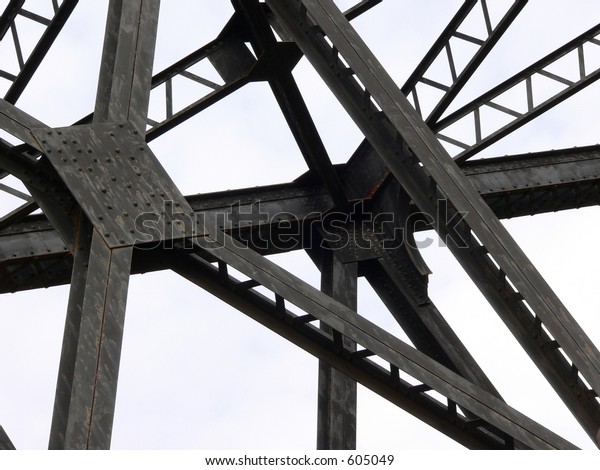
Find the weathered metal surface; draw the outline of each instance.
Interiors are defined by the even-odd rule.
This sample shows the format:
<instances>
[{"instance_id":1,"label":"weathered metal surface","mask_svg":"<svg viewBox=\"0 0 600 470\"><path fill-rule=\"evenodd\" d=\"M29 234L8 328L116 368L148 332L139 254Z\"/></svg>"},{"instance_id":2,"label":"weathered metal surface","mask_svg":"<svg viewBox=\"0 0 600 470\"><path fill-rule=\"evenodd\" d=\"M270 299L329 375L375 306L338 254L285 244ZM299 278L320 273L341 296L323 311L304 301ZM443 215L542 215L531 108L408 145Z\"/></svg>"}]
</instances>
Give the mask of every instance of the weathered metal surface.
<instances>
[{"instance_id":1,"label":"weathered metal surface","mask_svg":"<svg viewBox=\"0 0 600 470\"><path fill-rule=\"evenodd\" d=\"M25 1L26 0L9 0L0 18L0 41L2 40L8 31L12 23L17 16Z\"/></svg>"},{"instance_id":2,"label":"weathered metal surface","mask_svg":"<svg viewBox=\"0 0 600 470\"><path fill-rule=\"evenodd\" d=\"M0 426L0 450L15 450L15 446L14 445L7 434L2 426Z\"/></svg>"},{"instance_id":3,"label":"weathered metal surface","mask_svg":"<svg viewBox=\"0 0 600 470\"><path fill-rule=\"evenodd\" d=\"M570 444L504 404L491 383L429 299L426 281L428 270L414 249L386 246L397 227L360 226L360 230L336 230L364 203L373 214L392 213L405 223L415 207L426 212L413 229L436 226L470 274L593 440L600 423L598 400L598 352L508 237L477 193L500 218L600 203L600 156L597 147L464 163L460 169L450 162L428 126L438 118L527 1L516 0L494 30L485 0L481 2L488 38L484 40L460 32L458 26L478 1L467 1L412 76L411 91L419 80L445 89L427 124L413 111L347 22L381 1L362 0L343 14L328 0L233 2L236 12L216 39L151 78L159 0L111 0L95 112L80 121L92 126L52 129L8 103L16 101L78 1L55 2L52 20L22 8L24 1L11 0L0 17L0 40L11 29L21 73L17 76L0 70L0 77L15 81L5 100L0 101L0 128L26 143L15 148L0 142L0 178L10 173L23 181L34 199L0 219L0 293L72 282L50 439L50 448L109 448L114 410L129 273L172 268L321 359L319 448L354 448L356 380L465 445L474 448L571 448ZM144 142L159 136L252 81L268 81L310 170L294 183L183 198ZM437 124L441 128L471 112L475 114L477 143L467 151L474 153L600 77L587 64L582 44L600 44L591 30ZM333 166L291 73L301 56L300 45L368 137L345 166ZM356 276L364 274L416 346L417 352L356 314ZM319 254L324 292L318 292L260 255L313 247L324 241L333 251ZM493 103L493 98L519 79L527 83L528 112L522 115ZM23 54L13 19L20 15L44 25L45 32L28 59ZM177 110L173 106L173 78L184 77L212 90L203 97ZM514 116L516 121L485 138L476 106L489 106ZM580 80L573 82L539 68L577 49ZM537 73L563 83L567 89L538 106L534 104L531 79ZM450 86L429 81L423 73L441 51L446 50L453 82ZM451 37L480 46L462 72L457 70L450 42ZM165 119L154 121L147 117L150 90L163 85L166 91ZM217 83L193 73L189 68L207 58L224 83ZM242 284L226 274L228 264L252 279ZM446 220L429 201L448 199ZM275 294L273 302L251 289L260 284ZM299 317L285 308L286 301L293 303L307 314ZM409 193L408 199L391 190L398 180ZM0 449L13 446L0 426ZM452 216L468 211L468 217L452 226ZM427 394L430 389L443 394L443 402ZM229 235L261 253L241 248ZM26 216L39 205L45 215ZM334 236L345 232L352 235L341 242ZM387 370L367 358L374 354ZM211 221L209 238L202 222ZM167 251L175 244L185 249Z\"/></svg>"},{"instance_id":4,"label":"weathered metal surface","mask_svg":"<svg viewBox=\"0 0 600 470\"><path fill-rule=\"evenodd\" d=\"M454 144L463 150L455 157L457 161L464 161L481 151L565 100L569 97L600 79L600 69L591 58L586 62L583 46L588 44L598 48L596 37L600 32L600 24L593 27L584 33L505 81L439 121L431 126L439 139ZM451 125L465 118L474 119L475 133L475 142L463 142L441 133ZM496 110L512 117L511 121L502 127L486 135L482 135L481 110L486 108ZM578 52L575 70L579 79L570 80L558 75L549 73L546 69L568 54ZM519 112L496 103L504 93L524 84L526 89L525 100L527 112ZM542 101L534 99L534 86L533 78L542 76L548 77L562 84L563 89L554 95ZM567 76L574 75L562 72Z\"/></svg>"},{"instance_id":5,"label":"weathered metal surface","mask_svg":"<svg viewBox=\"0 0 600 470\"><path fill-rule=\"evenodd\" d=\"M138 132L145 132L153 65L160 0L110 0L109 11L100 74L94 119L96 123L129 121Z\"/></svg>"},{"instance_id":6,"label":"weathered metal surface","mask_svg":"<svg viewBox=\"0 0 600 470\"><path fill-rule=\"evenodd\" d=\"M148 208L158 218L157 203L153 203L153 190L161 190L160 201L185 201L140 137L145 128L150 90L159 6L159 0L110 1L93 126L70 127L63 130L37 129L33 134L81 208L75 215L76 236L72 279L56 391L49 447L56 449L110 449L127 294L138 217ZM118 215L109 217L114 205ZM161 211L163 223L170 227ZM126 120L125 125L112 123ZM131 207L131 219L127 211Z\"/></svg>"},{"instance_id":7,"label":"weathered metal surface","mask_svg":"<svg viewBox=\"0 0 600 470\"><path fill-rule=\"evenodd\" d=\"M7 101L14 104L21 95L37 70L72 13L77 5L79 0L63 0L60 6L54 10L54 14L51 19L39 18L30 14L25 10L20 10L19 14L33 18L39 23L43 24L45 28L44 32L35 46L24 60L19 72L15 75L11 85L4 98ZM3 28L0 25L0 39L2 35ZM23 4L22 1L12 3Z\"/></svg>"},{"instance_id":8,"label":"weathered metal surface","mask_svg":"<svg viewBox=\"0 0 600 470\"><path fill-rule=\"evenodd\" d=\"M567 357L597 393L600 389L600 353L532 265L515 242L467 180L370 51L332 2L327 0L305 0L287 4L273 0L267 2L287 28L307 57L376 149L389 168L421 210L437 221L436 229L454 255L511 330L593 439L600 424L600 405L591 399L581 397L589 394L584 390L573 394L573 378L566 373L570 368L567 361L560 362L549 361L539 343L537 330L532 330L534 316L545 325ZM450 211L440 218L435 199L448 201ZM496 282L506 276L516 287L517 293L507 284ZM365 108L365 94L376 102ZM324 41L322 34L326 34L330 43ZM454 226L446 225L454 219Z\"/></svg>"},{"instance_id":9,"label":"weathered metal surface","mask_svg":"<svg viewBox=\"0 0 600 470\"><path fill-rule=\"evenodd\" d=\"M191 208L137 131L127 123L117 124L98 124L57 129L35 129L33 133L47 156L89 219L100 232L109 246L113 247L180 238L193 235L195 231L194 213Z\"/></svg>"},{"instance_id":10,"label":"weathered metal surface","mask_svg":"<svg viewBox=\"0 0 600 470\"><path fill-rule=\"evenodd\" d=\"M195 239L199 247L222 262L236 269L274 293L280 299L277 303L280 318L284 312L282 301L288 301L318 320L326 324L341 336L332 335L331 341L338 350L341 344L334 338L346 336L362 348L391 364L389 371L400 370L437 391L458 405L467 409L491 424L495 428L528 446L535 448L573 448L571 444L511 408L500 400L469 381L464 379L425 355L417 351L354 312L258 254L245 248L223 233L214 233L209 236ZM400 378L392 374L387 379L399 386ZM342 355L354 357L342 348ZM346 373L346 367L339 369Z\"/></svg>"},{"instance_id":11,"label":"weathered metal surface","mask_svg":"<svg viewBox=\"0 0 600 470\"><path fill-rule=\"evenodd\" d=\"M86 236L81 241L81 250L76 256L66 324L50 441L50 448L63 449L109 449L111 438L126 301L132 251L131 247L109 249L100 235L94 230L91 241L91 248L88 252L90 241Z\"/></svg>"},{"instance_id":12,"label":"weathered metal surface","mask_svg":"<svg viewBox=\"0 0 600 470\"><path fill-rule=\"evenodd\" d=\"M426 394L409 392L411 385L402 379L396 382L390 379L390 371L383 368L368 359L368 351L360 350L350 357L338 348L331 339L324 336L321 330L310 324L300 320L301 318L277 306L276 302L254 291L239 288L239 283L230 277L223 278L216 268L199 257L177 254L169 259L173 269L187 279L210 292L289 341L330 364L389 401L407 411L468 448L483 449L505 448L506 441L493 436L485 429L471 425L459 414L453 413L452 403L447 406Z\"/></svg>"},{"instance_id":13,"label":"weathered metal surface","mask_svg":"<svg viewBox=\"0 0 600 470\"><path fill-rule=\"evenodd\" d=\"M525 6L529 0L516 0L511 4L502 18L496 25L492 26L486 1L470 0L465 2L415 70L402 88L402 92L407 95L411 94L417 110L421 115L418 94L416 87L419 82L424 85L430 84L435 87L443 90L444 94L434 107L428 114L423 116L428 124L435 123L442 115L475 72ZM459 30L464 20L478 3L484 13L479 19L479 23L484 23L485 27L481 29L486 31L487 36L483 39L462 33ZM435 60L441 57L445 53L446 61L451 72L451 83L438 83L425 79L425 74ZM453 55L451 39L467 42L479 46L462 69L457 68Z\"/></svg>"},{"instance_id":14,"label":"weathered metal surface","mask_svg":"<svg viewBox=\"0 0 600 470\"><path fill-rule=\"evenodd\" d=\"M460 165L462 170L500 219L595 205L600 204L600 150L595 147L582 148L470 161ZM199 221L206 215L224 214L219 223L225 231L261 253L270 253L309 248L313 245L309 233L302 227L320 224L321 217L335 206L324 186L313 185L307 175L297 182L266 187L241 189L185 197ZM64 275L69 265L69 250L53 227L44 216L33 215L0 230L0 272L4 280L0 292L8 292L67 283L70 277ZM384 165L374 172L371 179L368 172L380 159L371 147L372 155L367 158L352 159L340 169L345 186L352 187L358 198L374 198L389 174ZM418 231L429 227L430 221L414 218L414 228ZM504 189L498 182L509 178ZM371 253L363 259L378 258ZM165 269L163 265L157 264L156 269ZM580 167L585 165L586 171L581 173ZM29 265L31 269L21 269Z\"/></svg>"},{"instance_id":15,"label":"weathered metal surface","mask_svg":"<svg viewBox=\"0 0 600 470\"><path fill-rule=\"evenodd\" d=\"M355 381L324 361L319 361L318 388L317 439L317 449L336 450L356 450L357 385ZM357 263L343 263L330 251L326 251L322 265L322 280L321 291L354 311L357 309ZM353 353L356 349L356 344L347 338L343 337L336 340L343 343L343 348ZM323 330L328 334L335 334L327 324L322 324Z\"/></svg>"}]
</instances>

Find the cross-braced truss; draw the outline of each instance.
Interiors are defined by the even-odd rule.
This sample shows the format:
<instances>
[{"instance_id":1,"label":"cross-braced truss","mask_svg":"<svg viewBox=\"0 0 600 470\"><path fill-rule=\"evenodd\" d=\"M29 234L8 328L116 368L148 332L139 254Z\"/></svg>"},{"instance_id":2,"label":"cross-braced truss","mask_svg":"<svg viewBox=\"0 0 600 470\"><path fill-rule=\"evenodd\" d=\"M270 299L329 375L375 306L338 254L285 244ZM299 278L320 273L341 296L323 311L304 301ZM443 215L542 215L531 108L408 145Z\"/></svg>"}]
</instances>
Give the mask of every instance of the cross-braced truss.
<instances>
[{"instance_id":1,"label":"cross-braced truss","mask_svg":"<svg viewBox=\"0 0 600 470\"><path fill-rule=\"evenodd\" d=\"M28 0L9 0L0 17L0 40L14 55L14 63L0 63L0 78L8 84L0 105L0 128L7 139L0 142L0 190L10 203L0 217L0 293L71 284L48 444L51 449L109 449L115 408L129 275L171 269L319 359L317 448L350 450L356 446L357 382L468 448L569 449L574 445L508 404L428 295L429 270L414 239L417 232L434 229L591 440L600 447L600 352L498 219L599 204L600 147L595 146L482 159L472 157L600 78L599 63L592 59L600 45L598 25L459 108L455 100L527 5L527 0L507 1L502 8L485 0L465 0L403 86L392 79L351 24L382 0L363 0L343 10L332 0L232 0L233 14L215 37L161 70L154 61L160 0L110 0L95 103L70 126L53 127L17 103L68 19L77 11L77 1L50 2L45 13L35 11ZM148 144L255 82L267 83L309 171L292 182L184 196ZM305 57L365 138L343 164L334 164L292 71ZM357 313L358 278L365 278L409 340L411 345ZM267 255L305 250L322 274L320 291L274 262ZM9 429L0 428L0 448L14 448ZM35 22L37 33L23 38L22 21ZM569 57L572 70L554 66ZM446 79L436 73L441 63L448 72ZM556 85L550 95L544 79ZM500 113L503 119L490 119L488 113Z\"/></svg>"}]
</instances>

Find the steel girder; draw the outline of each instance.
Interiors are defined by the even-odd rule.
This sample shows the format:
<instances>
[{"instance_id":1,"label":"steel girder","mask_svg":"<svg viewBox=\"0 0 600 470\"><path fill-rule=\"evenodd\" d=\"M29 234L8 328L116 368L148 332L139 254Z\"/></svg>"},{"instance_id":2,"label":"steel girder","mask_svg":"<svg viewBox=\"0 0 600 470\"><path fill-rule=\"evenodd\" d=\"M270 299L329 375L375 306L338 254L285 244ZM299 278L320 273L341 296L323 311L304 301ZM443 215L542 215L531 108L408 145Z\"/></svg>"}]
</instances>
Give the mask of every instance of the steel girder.
<instances>
[{"instance_id":1,"label":"steel girder","mask_svg":"<svg viewBox=\"0 0 600 470\"><path fill-rule=\"evenodd\" d=\"M600 353L570 315L472 186L468 182L429 129L420 118L356 33L330 1L306 1L286 3L273 1L267 3L284 23L300 47L369 140L391 171L421 210L434 219L438 233L445 239L449 248L550 382L556 389L592 439L597 437L600 407L590 394L598 395L600 388ZM446 201L451 205L450 216L461 215L462 219L452 227L447 220L436 218L436 199ZM542 323L549 330L548 341L555 341L557 357L550 358L547 348L540 345L538 339L543 334ZM590 392L580 379L573 385L573 370L581 374L592 387ZM562 350L569 359L564 358L557 349ZM574 386L581 389L573 393Z\"/></svg>"},{"instance_id":2,"label":"steel girder","mask_svg":"<svg viewBox=\"0 0 600 470\"><path fill-rule=\"evenodd\" d=\"M560 150L531 154L471 161L460 166L462 170L500 219L599 205L600 201L599 179L600 169L600 148L594 147ZM242 189L218 193L187 196L187 201L198 218L203 214L224 214L224 230L256 251L266 254L310 248L311 243L308 228L311 224L317 226L323 215L334 207L334 203L326 188L309 178L302 177L296 182L267 187ZM42 215L33 215L0 227L0 265L3 281L0 293L13 292L68 283L71 264L70 251L50 222ZM339 171L342 179L347 186L353 185L356 194L367 204L389 178L387 170L383 167L371 176L360 178L361 188L353 180L358 163L352 160ZM146 252L140 251L134 256L133 273L166 268L162 262L152 262ZM414 225L416 231L429 229L429 222L423 219ZM281 214L286 214L294 229L282 225ZM288 240L278 234L284 230ZM373 150L370 159L378 158ZM282 243L271 243L278 239Z\"/></svg>"},{"instance_id":3,"label":"steel girder","mask_svg":"<svg viewBox=\"0 0 600 470\"><path fill-rule=\"evenodd\" d=\"M15 450L15 448L12 442L6 433L2 426L0 426L0 450Z\"/></svg>"},{"instance_id":4,"label":"steel girder","mask_svg":"<svg viewBox=\"0 0 600 470\"><path fill-rule=\"evenodd\" d=\"M477 2L467 1L402 90L394 84L347 22L380 2L364 0L342 14L330 0L233 2L236 12L218 38L152 78L158 0L111 0L95 111L72 128L50 129L13 105L77 2L64 1L53 20L45 20L23 9L23 2L11 1L0 20L3 37L19 14L49 26L28 66L21 57L22 75L1 104L0 127L26 143L16 148L2 142L0 167L23 181L32 197L7 186L3 189L27 202L0 220L0 275L3 292L67 283L71 277L71 289L50 441L50 448L109 448L129 273L171 268L321 359L318 448L352 448L355 444L355 381L359 382L465 445L474 448L570 448L574 446L508 406L426 295L427 269L417 254L404 246L387 246L386 226L361 228L344 247L327 238L326 215L336 211L341 221L363 203L379 214L391 211L404 221L414 216L413 230L435 228L450 241L448 245L593 440L600 423L598 392L599 353L496 219L598 204L598 147L467 162L456 167L433 134L474 110L477 139L465 152L474 153L597 79L597 73L587 69L582 45L597 42L595 28L449 117L439 118L527 2L517 0L493 29L485 1L480 2L489 38L482 40L458 31L461 22ZM292 184L183 198L146 144L249 82L268 81L310 170ZM368 138L345 166L333 166L291 73L303 51ZM477 106L499 106L490 101L522 79L528 86L528 112L518 116L516 122L483 138ZM365 276L415 344L416 350L356 314L356 277ZM418 109L417 83L441 87L424 76L429 66L445 50L453 80L425 123L403 96L411 93ZM322 271L322 292L317 291L261 255L306 248ZM172 78L182 76L212 90L206 96L179 110L173 109ZM568 82L542 68L573 49L579 51L580 81ZM565 84L568 89L538 106L533 103L532 77L536 72ZM135 221L145 205L170 227L142 240L137 238ZM457 72L449 40L453 38L475 43L479 48L463 71ZM165 118L157 121L147 117L150 91L163 85L166 95ZM466 213L455 225L435 218L434 199L445 199L451 215ZM187 69L207 58L223 80L215 83ZM228 265L250 278L242 283L227 273ZM14 447L0 426L0 448ZM305 313L299 317L285 307L292 303ZM274 297L266 298L253 288L265 287ZM27 216L39 206L45 215ZM166 214L164 201L175 203ZM329 249L314 249L315 240Z\"/></svg>"},{"instance_id":5,"label":"steel girder","mask_svg":"<svg viewBox=\"0 0 600 470\"><path fill-rule=\"evenodd\" d=\"M26 9L28 1L24 0L10 0L0 19L0 41L3 40L9 28L12 34L13 47L18 60L18 70L10 71L0 69L0 77L12 82L10 87L3 99L13 104L17 101L43 60L76 6L79 0L63 0L60 4L53 2L53 16L49 19ZM20 43L18 30L15 21L19 16L40 24L44 27L44 31L33 49L28 55L24 55Z\"/></svg>"}]
</instances>

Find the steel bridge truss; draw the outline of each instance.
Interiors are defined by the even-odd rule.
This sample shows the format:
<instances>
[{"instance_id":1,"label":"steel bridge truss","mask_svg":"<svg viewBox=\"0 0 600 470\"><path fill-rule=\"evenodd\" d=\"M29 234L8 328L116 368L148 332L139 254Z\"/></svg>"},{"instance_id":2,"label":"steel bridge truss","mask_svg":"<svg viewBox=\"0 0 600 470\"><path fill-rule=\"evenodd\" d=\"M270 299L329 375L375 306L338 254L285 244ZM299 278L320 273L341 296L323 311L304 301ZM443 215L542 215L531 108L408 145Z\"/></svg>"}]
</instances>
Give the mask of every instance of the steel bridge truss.
<instances>
[{"instance_id":1,"label":"steel bridge truss","mask_svg":"<svg viewBox=\"0 0 600 470\"><path fill-rule=\"evenodd\" d=\"M169 268L320 359L317 446L321 449L353 449L356 445L356 382L368 388L467 447L482 449L569 449L575 446L508 405L429 298L427 287L428 268L411 242L413 231L398 241L388 220L364 224L350 218L366 207L371 214L393 214L396 225L411 221L414 231L434 228L591 439L600 446L600 353L500 222L501 218L595 205L600 202L600 146L478 160L467 159L596 80L600 74L586 63L585 48L600 46L598 25L450 115L443 114L528 1L515 0L497 24L492 24L486 0L467 0L402 88L392 80L349 22L382 1L362 0L343 14L332 0L232 0L235 13L215 39L157 74L152 71L160 0L110 0L95 110L69 127L51 128L17 107L16 102L78 2L52 2L54 17L46 18L27 10L27 0L10 0L0 18L0 40L12 41L18 66L15 70L0 69L0 77L11 84L0 104L0 128L22 143L0 142L0 176L20 179L27 191L0 184L1 191L24 202L0 218L0 292L5 293L71 283L49 443L50 449L105 449L110 448L129 275ZM292 183L184 197L146 144L254 80L268 82L309 170ZM345 165L333 165L291 72L302 56L307 58L366 138ZM414 344L409 345L357 314L357 277L364 276ZM322 287L319 291L266 258L268 254L305 249L322 273ZM44 30L30 54L23 53L16 21L19 17L41 24ZM204 96L176 109L172 90L182 78L205 90ZM545 69L570 52L578 55L578 80L572 81ZM486 107L512 116L511 123L483 135L481 110ZM498 102L500 95L520 84L525 87L525 111L517 111ZM565 86L555 95L537 102L533 84L539 74ZM487 38L461 32L462 21L476 8L481 10ZM477 46L464 69L457 69L451 46L457 39ZM475 140L469 144L448 134L454 122L473 118ZM447 60L452 83L442 83L427 77L428 68L441 56ZM422 87L433 87L444 92L436 105L425 113L419 100ZM163 115L149 117L149 99L158 92L165 102ZM193 67L204 60L222 80L204 78ZM5 430L0 426L0 449L15 448ZM461 152L453 159L441 142L456 144Z\"/></svg>"}]
</instances>

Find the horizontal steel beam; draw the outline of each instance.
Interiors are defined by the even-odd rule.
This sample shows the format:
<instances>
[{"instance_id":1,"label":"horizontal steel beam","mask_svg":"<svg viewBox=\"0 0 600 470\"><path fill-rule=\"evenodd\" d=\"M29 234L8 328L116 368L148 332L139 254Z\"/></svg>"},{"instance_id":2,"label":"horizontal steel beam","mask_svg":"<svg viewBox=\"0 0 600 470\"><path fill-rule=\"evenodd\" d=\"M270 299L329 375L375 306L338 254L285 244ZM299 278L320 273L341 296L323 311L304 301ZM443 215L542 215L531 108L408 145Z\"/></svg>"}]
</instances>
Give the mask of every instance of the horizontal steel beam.
<instances>
[{"instance_id":1,"label":"horizontal steel beam","mask_svg":"<svg viewBox=\"0 0 600 470\"><path fill-rule=\"evenodd\" d=\"M554 151L473 161L462 165L463 171L499 217L506 218L596 205L600 204L600 146ZM302 226L317 222L335 205L326 189L307 176L299 178L296 182L265 187L242 189L185 197L195 212L208 214L227 213L223 220L225 230L244 240L256 250L264 253L307 248L308 238ZM18 291L68 283L70 278L70 251L44 215L32 215L0 231L0 277L3 281L0 292ZM367 167L369 159L362 156L337 169L348 187L353 186L356 199L371 199L385 180L388 171L382 167L360 182L354 181L356 168ZM148 252L140 251L134 259L133 273L149 268L137 268L135 259L140 259L142 265L147 266ZM270 237L279 237L281 244L266 246ZM165 269L161 264L152 263L151 269ZM425 229L427 224L415 224L417 230ZM279 236L283 232L287 238Z\"/></svg>"}]
</instances>

